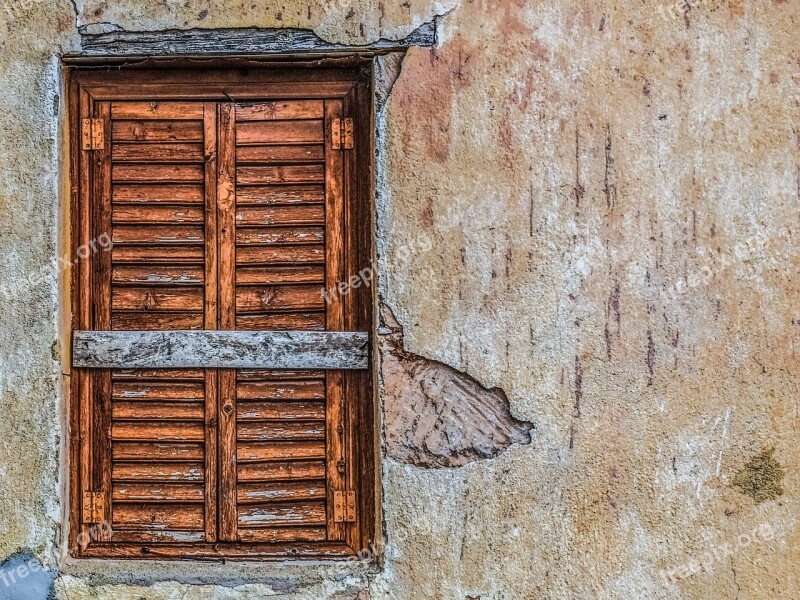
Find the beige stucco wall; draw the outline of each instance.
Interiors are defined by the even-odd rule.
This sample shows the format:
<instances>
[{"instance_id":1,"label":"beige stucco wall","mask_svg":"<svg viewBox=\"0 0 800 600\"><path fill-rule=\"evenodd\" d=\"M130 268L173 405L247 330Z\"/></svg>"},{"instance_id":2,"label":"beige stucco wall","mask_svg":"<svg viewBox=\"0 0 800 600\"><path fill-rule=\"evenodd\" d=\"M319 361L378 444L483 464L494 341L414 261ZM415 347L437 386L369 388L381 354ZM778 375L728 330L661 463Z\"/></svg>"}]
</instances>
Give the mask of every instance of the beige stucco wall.
<instances>
[{"instance_id":1,"label":"beige stucco wall","mask_svg":"<svg viewBox=\"0 0 800 600\"><path fill-rule=\"evenodd\" d=\"M173 0L4 0L0 7L0 285L12 284L0 307L0 558L27 548L51 568L65 571L55 583L59 599L333 598L350 599L787 598L800 597L799 465L800 366L800 1L696 0L686 14L669 3L481 0L304 3ZM322 38L347 44L401 37L440 14L439 48L409 50L391 94L378 113L377 218L381 300L393 309L404 329L406 350L444 362L506 392L514 416L536 424L533 445L514 445L498 457L453 469L423 469L387 459L383 463L386 561L380 573L313 567L239 569L221 566L173 569L80 567L60 565L65 407L61 387L63 315L58 279L50 273L31 286L20 279L42 269L65 248L61 128L63 105L58 54L79 50L78 24L92 31L245 26L313 28ZM213 581L202 586L185 583L200 572ZM706 569L692 573L693 561L706 562Z\"/></svg>"}]
</instances>

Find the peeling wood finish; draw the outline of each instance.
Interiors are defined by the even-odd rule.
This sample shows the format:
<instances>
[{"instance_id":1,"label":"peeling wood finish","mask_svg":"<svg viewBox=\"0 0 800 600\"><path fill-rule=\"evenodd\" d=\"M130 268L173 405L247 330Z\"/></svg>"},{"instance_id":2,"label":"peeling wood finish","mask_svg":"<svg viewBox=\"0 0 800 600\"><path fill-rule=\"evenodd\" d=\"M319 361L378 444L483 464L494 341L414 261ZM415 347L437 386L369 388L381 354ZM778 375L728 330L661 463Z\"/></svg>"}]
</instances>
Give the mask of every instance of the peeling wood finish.
<instances>
[{"instance_id":1,"label":"peeling wood finish","mask_svg":"<svg viewBox=\"0 0 800 600\"><path fill-rule=\"evenodd\" d=\"M367 369L369 334L360 332L267 331L206 331L176 330L172 331L75 331L73 338L73 366L77 368L95 368L99 369L120 368L132 369L145 368L167 369L173 368L320 369Z\"/></svg>"},{"instance_id":2,"label":"peeling wood finish","mask_svg":"<svg viewBox=\"0 0 800 600\"><path fill-rule=\"evenodd\" d=\"M487 389L471 377L444 364L405 351L403 344L403 330L388 307L381 307L382 324L379 341L381 352L381 373L383 378L385 408L384 419L387 454L400 462L428 468L458 467L480 459L494 458L513 444L530 444L533 424L515 419L510 413L509 400L500 388Z\"/></svg>"},{"instance_id":3,"label":"peeling wood finish","mask_svg":"<svg viewBox=\"0 0 800 600\"><path fill-rule=\"evenodd\" d=\"M414 46L431 47L436 45L436 22L432 21L423 24L409 35L399 40L380 39L370 44L356 46L326 42L310 30L291 28L197 29L154 32L137 32L119 31L97 34L81 33L81 52L83 56L149 56L211 54L221 55L311 53L341 54L402 51Z\"/></svg>"}]
</instances>

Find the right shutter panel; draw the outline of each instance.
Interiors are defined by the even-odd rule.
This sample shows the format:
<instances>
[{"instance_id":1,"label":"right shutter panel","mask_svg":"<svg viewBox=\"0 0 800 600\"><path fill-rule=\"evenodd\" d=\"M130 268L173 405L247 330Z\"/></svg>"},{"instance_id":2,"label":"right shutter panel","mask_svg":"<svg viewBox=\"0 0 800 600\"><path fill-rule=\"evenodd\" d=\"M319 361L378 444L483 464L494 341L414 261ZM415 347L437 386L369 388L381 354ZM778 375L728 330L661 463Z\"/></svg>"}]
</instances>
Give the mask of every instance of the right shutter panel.
<instances>
[{"instance_id":1,"label":"right shutter panel","mask_svg":"<svg viewBox=\"0 0 800 600\"><path fill-rule=\"evenodd\" d=\"M235 144L235 153L220 159L220 190L230 189L224 179L230 177L234 192L230 208L220 198L220 231L231 225L234 231L227 244L220 233L220 289L234 289L233 303L221 303L221 327L242 330L341 330L340 304L327 305L323 297L324 287L340 281L342 165L326 143L326 103L321 100L282 101L242 103L221 107L220 145ZM342 379L333 372L315 371L241 370L220 376L222 397L231 401L234 408L227 424L221 415L221 452L232 451L235 470L222 457L221 482L233 518L220 534L242 542L313 542L343 539L343 526L334 524L330 510L333 487L341 484L341 428L326 415L341 415Z\"/></svg>"}]
</instances>

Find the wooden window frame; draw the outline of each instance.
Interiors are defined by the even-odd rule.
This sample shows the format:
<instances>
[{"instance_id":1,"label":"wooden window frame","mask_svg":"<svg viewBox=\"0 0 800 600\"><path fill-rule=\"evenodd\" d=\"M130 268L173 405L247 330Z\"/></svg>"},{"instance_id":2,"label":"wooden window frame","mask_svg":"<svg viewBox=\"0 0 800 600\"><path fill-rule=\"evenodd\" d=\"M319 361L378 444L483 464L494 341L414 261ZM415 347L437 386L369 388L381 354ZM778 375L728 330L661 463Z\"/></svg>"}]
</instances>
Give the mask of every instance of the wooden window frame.
<instances>
[{"instance_id":1,"label":"wooden window frame","mask_svg":"<svg viewBox=\"0 0 800 600\"><path fill-rule=\"evenodd\" d=\"M374 230L373 137L373 61L360 57L319 60L257 60L250 57L199 61L167 60L147 60L129 65L66 66L70 157L70 247L74 257L86 236L89 207L88 153L81 152L81 120L94 116L90 108L97 101L148 99L157 92L160 100L170 99L213 102L257 98L340 98L345 111L355 117L355 151L344 155L346 187L345 228L356 232L344 236L348 247L343 270L347 277L373 267ZM374 348L370 349L369 369L357 371L341 371L346 392L358 401L349 401L344 419L348 449L347 487L356 491L359 517L357 523L347 523L344 543L253 543L225 542L178 544L148 547L140 543L105 543L97 528L82 523L82 472L81 439L89 434L81 417L90 409L82 391L92 377L87 369L70 369L69 390L69 554L75 558L126 559L266 560L307 559L320 560L349 558L375 543L378 529L379 481ZM374 333L374 286L362 286L349 292L350 301L344 311L344 330ZM91 260L75 261L70 280L71 331L87 329L92 313L82 286L86 269L91 269Z\"/></svg>"}]
</instances>

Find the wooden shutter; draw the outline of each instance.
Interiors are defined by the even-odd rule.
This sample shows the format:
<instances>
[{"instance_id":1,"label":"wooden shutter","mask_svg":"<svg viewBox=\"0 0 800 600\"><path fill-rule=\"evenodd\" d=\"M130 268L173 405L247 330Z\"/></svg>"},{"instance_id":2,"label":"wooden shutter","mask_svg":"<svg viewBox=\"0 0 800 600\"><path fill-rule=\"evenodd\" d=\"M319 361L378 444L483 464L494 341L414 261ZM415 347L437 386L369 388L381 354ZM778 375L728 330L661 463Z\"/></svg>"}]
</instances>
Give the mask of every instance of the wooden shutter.
<instances>
[{"instance_id":1,"label":"wooden shutter","mask_svg":"<svg viewBox=\"0 0 800 600\"><path fill-rule=\"evenodd\" d=\"M347 556L362 547L371 528L340 504L357 500L364 518L371 519L371 486L361 473L370 466L357 432L372 429L357 421L369 416L369 372L309 369L219 368L161 368L158 356L168 357L189 330L336 332L367 330L371 303L366 289L346 294L323 295L369 263L362 237L347 235L348 219L359 215L356 153L342 147L333 128L364 92L352 81L342 95L339 81L309 93L307 86L249 85L239 100L226 89L221 101L212 85L187 94L187 85L159 83L149 97L141 97L157 76L138 87L88 75L89 84L73 83L75 138L85 135L85 120L95 147L73 152L75 247L110 233L114 249L95 251L73 273L74 325L84 349L92 331L173 332L146 369L115 363L115 368L75 368L73 376L73 554L78 556L165 557Z\"/></svg>"}]
</instances>

